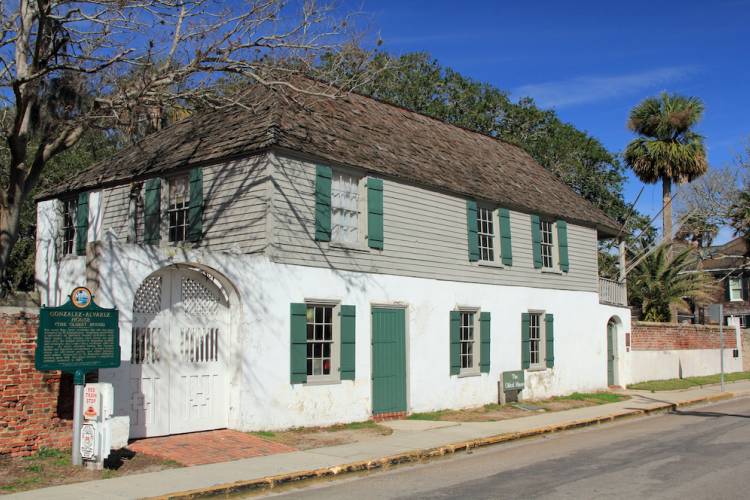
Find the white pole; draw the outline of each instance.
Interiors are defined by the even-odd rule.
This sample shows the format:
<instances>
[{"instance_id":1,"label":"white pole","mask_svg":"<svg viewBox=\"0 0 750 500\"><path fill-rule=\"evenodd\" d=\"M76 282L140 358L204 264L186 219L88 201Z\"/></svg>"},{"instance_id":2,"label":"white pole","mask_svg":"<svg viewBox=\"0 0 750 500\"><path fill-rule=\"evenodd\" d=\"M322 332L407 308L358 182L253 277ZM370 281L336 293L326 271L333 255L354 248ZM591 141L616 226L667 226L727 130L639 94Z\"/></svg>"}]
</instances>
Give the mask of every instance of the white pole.
<instances>
[{"instance_id":1,"label":"white pole","mask_svg":"<svg viewBox=\"0 0 750 500\"><path fill-rule=\"evenodd\" d=\"M720 331L720 344L721 366L721 392L724 392L725 388L724 371L724 332L723 325L724 321L723 312L723 304L719 304Z\"/></svg>"},{"instance_id":2,"label":"white pole","mask_svg":"<svg viewBox=\"0 0 750 500\"><path fill-rule=\"evenodd\" d=\"M80 449L80 436L82 416L83 394L85 379L85 371L77 370L74 375L74 404L73 427L72 452L71 461L72 465L82 465L82 461Z\"/></svg>"}]
</instances>

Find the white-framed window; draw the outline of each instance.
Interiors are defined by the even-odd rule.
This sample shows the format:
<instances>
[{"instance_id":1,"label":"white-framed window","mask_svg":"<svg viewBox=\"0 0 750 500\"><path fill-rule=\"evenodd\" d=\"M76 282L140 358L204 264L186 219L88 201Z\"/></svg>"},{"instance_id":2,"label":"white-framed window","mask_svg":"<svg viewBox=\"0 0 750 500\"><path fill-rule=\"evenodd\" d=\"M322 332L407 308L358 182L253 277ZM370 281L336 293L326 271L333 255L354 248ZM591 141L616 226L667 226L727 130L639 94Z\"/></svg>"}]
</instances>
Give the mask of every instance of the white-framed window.
<instances>
[{"instance_id":1,"label":"white-framed window","mask_svg":"<svg viewBox=\"0 0 750 500\"><path fill-rule=\"evenodd\" d=\"M543 269L553 269L554 265L554 245L555 247L554 230L555 226L553 222L541 219L540 222L540 236L542 265Z\"/></svg>"},{"instance_id":2,"label":"white-framed window","mask_svg":"<svg viewBox=\"0 0 750 500\"><path fill-rule=\"evenodd\" d=\"M306 311L307 327L307 382L339 380L339 368L340 308L338 303L314 302L308 302Z\"/></svg>"},{"instance_id":3,"label":"white-framed window","mask_svg":"<svg viewBox=\"0 0 750 500\"><path fill-rule=\"evenodd\" d=\"M168 208L167 212L168 220L168 242L179 242L187 240L188 228L189 188L189 180L188 175L180 175L168 179Z\"/></svg>"},{"instance_id":4,"label":"white-framed window","mask_svg":"<svg viewBox=\"0 0 750 500\"><path fill-rule=\"evenodd\" d=\"M529 312L529 360L531 369L541 369L546 367L545 356L545 337L544 314L540 312Z\"/></svg>"},{"instance_id":5,"label":"white-framed window","mask_svg":"<svg viewBox=\"0 0 750 500\"><path fill-rule=\"evenodd\" d=\"M347 245L364 245L366 231L366 192L364 185L365 177L341 171L336 170L332 171L331 195L331 242Z\"/></svg>"},{"instance_id":6,"label":"white-framed window","mask_svg":"<svg viewBox=\"0 0 750 500\"><path fill-rule=\"evenodd\" d=\"M477 232L479 256L479 260L483 262L498 262L500 258L499 225L497 211L488 206L477 205Z\"/></svg>"},{"instance_id":7,"label":"white-framed window","mask_svg":"<svg viewBox=\"0 0 750 500\"><path fill-rule=\"evenodd\" d=\"M76 230L75 225L77 202L75 198L70 198L62 200L62 224L61 229L62 233L61 248L62 255L71 255L75 253L75 234Z\"/></svg>"},{"instance_id":8,"label":"white-framed window","mask_svg":"<svg viewBox=\"0 0 750 500\"><path fill-rule=\"evenodd\" d=\"M737 277L730 277L728 281L729 291L729 297L730 301L742 301L742 287L741 278Z\"/></svg>"},{"instance_id":9,"label":"white-framed window","mask_svg":"<svg viewBox=\"0 0 750 500\"><path fill-rule=\"evenodd\" d=\"M480 349L481 345L480 341L479 310L459 310L460 317L459 330L459 337L460 347L459 351L460 361L460 373L464 374L479 373Z\"/></svg>"}]
</instances>

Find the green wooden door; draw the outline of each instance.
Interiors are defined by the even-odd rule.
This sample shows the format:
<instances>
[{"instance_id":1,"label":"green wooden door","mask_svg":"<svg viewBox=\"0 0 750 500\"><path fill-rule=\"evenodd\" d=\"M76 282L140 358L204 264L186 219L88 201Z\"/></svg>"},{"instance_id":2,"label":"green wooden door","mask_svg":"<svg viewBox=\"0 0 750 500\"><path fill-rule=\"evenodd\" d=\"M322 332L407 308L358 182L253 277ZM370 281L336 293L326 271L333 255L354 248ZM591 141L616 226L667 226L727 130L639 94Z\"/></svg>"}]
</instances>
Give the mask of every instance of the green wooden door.
<instances>
[{"instance_id":1,"label":"green wooden door","mask_svg":"<svg viewBox=\"0 0 750 500\"><path fill-rule=\"evenodd\" d=\"M396 412L406 412L406 365L405 342L405 309L372 308L372 380L373 414Z\"/></svg>"},{"instance_id":2,"label":"green wooden door","mask_svg":"<svg viewBox=\"0 0 750 500\"><path fill-rule=\"evenodd\" d=\"M607 382L609 386L615 385L614 374L614 362L615 358L614 351L615 329L615 324L609 321L607 328Z\"/></svg>"}]
</instances>

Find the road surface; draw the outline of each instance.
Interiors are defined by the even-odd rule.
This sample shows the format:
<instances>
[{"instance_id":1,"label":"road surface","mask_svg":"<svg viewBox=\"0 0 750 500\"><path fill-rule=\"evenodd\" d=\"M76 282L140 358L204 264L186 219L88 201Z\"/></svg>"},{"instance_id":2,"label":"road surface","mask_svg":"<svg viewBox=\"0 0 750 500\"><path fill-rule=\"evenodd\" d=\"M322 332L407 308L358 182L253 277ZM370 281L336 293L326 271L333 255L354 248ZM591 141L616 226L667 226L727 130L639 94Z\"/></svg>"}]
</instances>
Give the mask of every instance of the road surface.
<instances>
[{"instance_id":1,"label":"road surface","mask_svg":"<svg viewBox=\"0 0 750 500\"><path fill-rule=\"evenodd\" d=\"M615 498L642 499L750 499L750 397L708 406L686 409L673 414L641 418L524 441L493 446L418 465L401 466L394 469L329 481L308 483L300 488L290 486L265 494L286 499L364 500L369 499L469 499L540 498L563 499Z\"/></svg>"}]
</instances>

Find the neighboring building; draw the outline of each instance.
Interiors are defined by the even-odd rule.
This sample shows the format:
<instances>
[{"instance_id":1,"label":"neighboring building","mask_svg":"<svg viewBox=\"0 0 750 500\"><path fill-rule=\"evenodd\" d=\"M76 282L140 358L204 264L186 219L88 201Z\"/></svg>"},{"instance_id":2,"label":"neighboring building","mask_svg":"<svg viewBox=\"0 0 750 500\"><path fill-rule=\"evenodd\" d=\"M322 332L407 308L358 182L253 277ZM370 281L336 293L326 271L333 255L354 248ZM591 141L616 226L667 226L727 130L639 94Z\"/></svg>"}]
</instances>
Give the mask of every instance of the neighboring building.
<instances>
[{"instance_id":1,"label":"neighboring building","mask_svg":"<svg viewBox=\"0 0 750 500\"><path fill-rule=\"evenodd\" d=\"M710 247L707 255L701 262L702 269L711 274L719 285L714 298L714 302L723 304L724 315L728 323L734 317L739 318L741 327L750 329L750 245L746 239L739 237L723 245ZM702 323L708 322L707 314L702 308L699 318Z\"/></svg>"},{"instance_id":2,"label":"neighboring building","mask_svg":"<svg viewBox=\"0 0 750 500\"><path fill-rule=\"evenodd\" d=\"M117 414L131 416L131 438L226 427L251 430L355 421L382 415L480 405L497 401L500 372L526 369L524 399L599 389L618 382L630 319L622 285L609 282L600 298L596 241L619 235L618 225L543 168L519 147L356 94L330 99L258 90L247 106L195 116L152 135L43 195L38 202L37 283L45 304L60 305L74 285L89 285L101 306L120 308L122 367L100 372L100 379L114 383Z\"/></svg>"}]
</instances>

